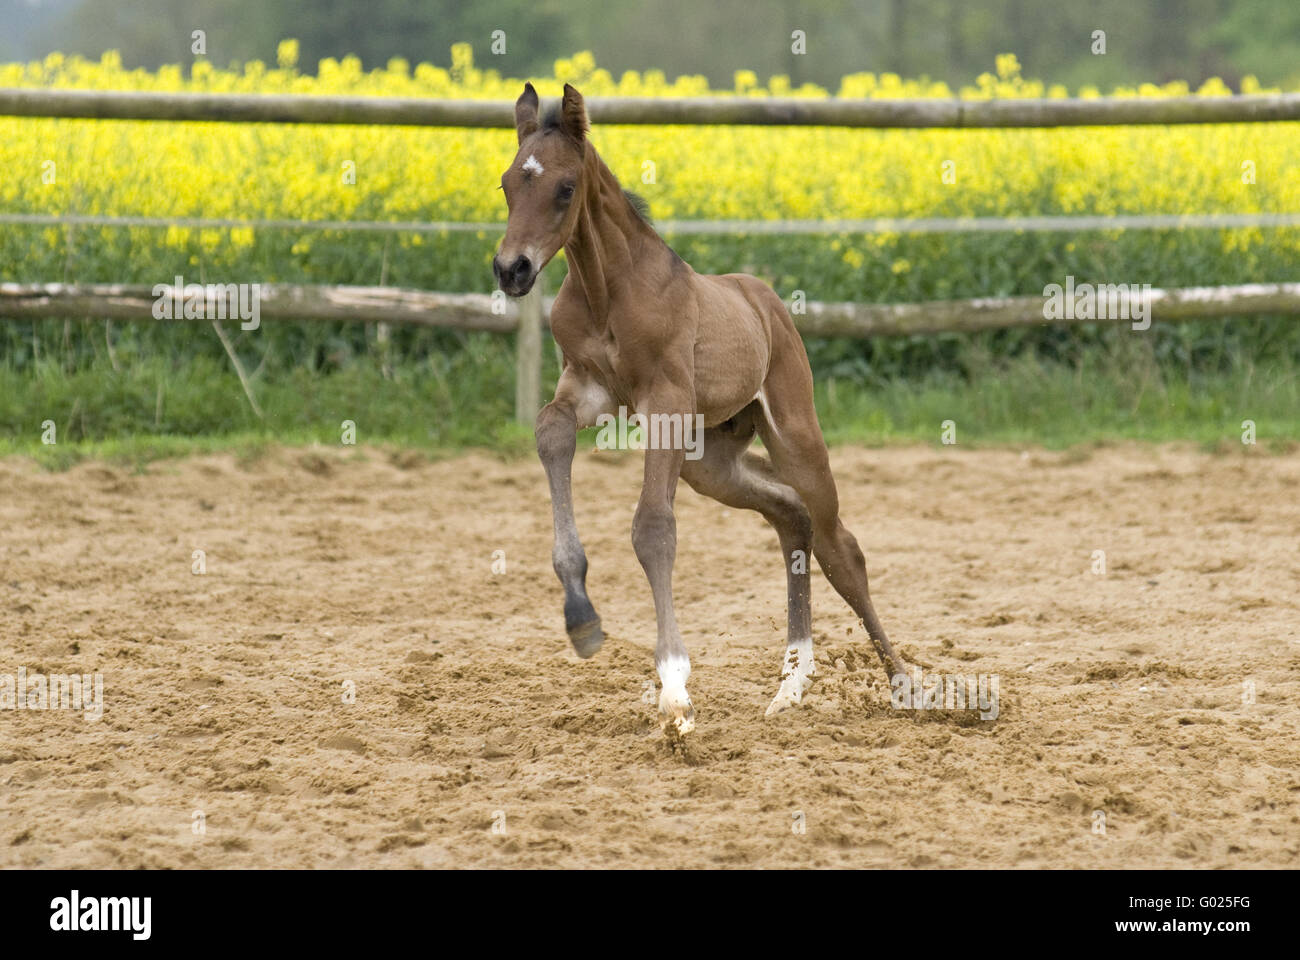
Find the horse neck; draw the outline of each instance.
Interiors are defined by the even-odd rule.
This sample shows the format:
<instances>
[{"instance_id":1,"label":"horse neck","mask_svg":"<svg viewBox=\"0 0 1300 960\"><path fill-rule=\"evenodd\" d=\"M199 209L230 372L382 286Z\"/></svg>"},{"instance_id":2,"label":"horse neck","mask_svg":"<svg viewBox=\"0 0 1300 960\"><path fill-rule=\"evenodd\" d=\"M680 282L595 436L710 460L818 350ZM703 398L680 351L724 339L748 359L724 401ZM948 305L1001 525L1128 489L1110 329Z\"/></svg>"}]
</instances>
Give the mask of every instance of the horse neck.
<instances>
[{"instance_id":1,"label":"horse neck","mask_svg":"<svg viewBox=\"0 0 1300 960\"><path fill-rule=\"evenodd\" d=\"M655 232L634 212L615 176L588 143L584 171L585 192L583 206L573 233L564 246L569 270L593 315L601 319L608 315L610 304L630 281L639 267L645 267L645 258L657 255L657 248L668 249Z\"/></svg>"}]
</instances>

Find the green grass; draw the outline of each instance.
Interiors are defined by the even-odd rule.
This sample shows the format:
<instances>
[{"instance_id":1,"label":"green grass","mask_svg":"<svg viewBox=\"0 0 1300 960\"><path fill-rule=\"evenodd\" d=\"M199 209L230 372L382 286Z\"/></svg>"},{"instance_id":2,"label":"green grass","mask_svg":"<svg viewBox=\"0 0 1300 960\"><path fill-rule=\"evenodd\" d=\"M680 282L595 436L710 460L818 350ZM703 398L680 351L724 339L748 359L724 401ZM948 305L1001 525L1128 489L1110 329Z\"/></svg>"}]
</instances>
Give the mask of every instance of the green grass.
<instances>
[{"instance_id":1,"label":"green grass","mask_svg":"<svg viewBox=\"0 0 1300 960\"><path fill-rule=\"evenodd\" d=\"M983 356L962 376L943 371L918 379L896 379L874 389L829 380L817 386L818 407L829 443L939 442L943 421L954 422L959 445L1032 445L1058 449L1080 444L1125 440L1152 442L1188 441L1212 448L1240 441L1245 419L1254 421L1259 444L1285 450L1300 440L1300 372L1290 360L1258 366L1243 362L1222 370L1183 372L1122 350L1117 354L1091 350L1075 365L1026 357L999 362Z\"/></svg>"},{"instance_id":2,"label":"green grass","mask_svg":"<svg viewBox=\"0 0 1300 960\"><path fill-rule=\"evenodd\" d=\"M531 431L513 422L514 370L511 338L472 334L449 350L427 350L421 359L395 357L387 370L377 350L314 365L258 363L256 356L244 357L264 419L255 416L227 357L209 353L169 356L130 349L129 341L68 366L50 352L17 368L0 366L0 455L28 455L50 469L63 469L87 457L139 467L157 459L226 450L249 459L273 445L341 444L344 420L355 423L357 445L386 446L438 456L477 447L508 455L531 455ZM1029 445L1056 449L1128 439L1153 442L1188 441L1209 448L1239 448L1243 420L1254 420L1262 448L1289 449L1300 441L1300 366L1288 350L1257 356L1250 350L1189 353L1180 361L1155 338L1115 337L1055 357L1028 350L1004 356L1006 344L988 336L963 339L947 362L911 375L889 375L834 361L835 342L809 343L819 371L816 401L828 442L874 445L940 442L943 421L953 420L960 446ZM42 423L55 421L57 444L42 443ZM546 350L546 378L552 387L557 372L552 350Z\"/></svg>"},{"instance_id":3,"label":"green grass","mask_svg":"<svg viewBox=\"0 0 1300 960\"><path fill-rule=\"evenodd\" d=\"M531 451L530 433L513 425L514 338L398 325L382 343L373 324L267 322L255 333L229 329L266 419L255 417L221 344L207 324L0 320L0 453L28 454L55 468L89 455L132 463L209 449L260 449L272 444L339 443L342 420L356 422L358 444L382 444L435 454L480 447L510 454ZM1255 420L1262 447L1300 443L1300 323L1294 317L1259 317L1155 325L1143 334L1122 325L1046 325L966 335L807 340L823 426L831 443L938 443L942 421L954 420L959 445L1028 444L1057 448L1114 440L1187 441L1210 447L1239 442L1242 420ZM677 251L700 272L752 271L788 298L798 288L811 300L893 302L1042 292L1044 284L1065 278L1172 286L1288 280L1300 274L1299 230L1278 230L1243 246L1234 232L1165 230L977 235L902 235L878 249L858 237L697 236L673 238ZM490 260L496 237L461 233L430 237L418 248L363 234L322 234L304 253L287 233L263 232L251 247L172 249L151 232L78 231L74 243L49 239L45 229L23 227L0 233L0 280L157 282L182 273L262 281L360 283L485 292L493 287ZM862 264L846 263L834 239L869 251ZM41 422L56 421L58 445L41 444ZM547 287L556 291L566 265L548 267ZM544 377L552 387L558 370L548 347Z\"/></svg>"}]
</instances>

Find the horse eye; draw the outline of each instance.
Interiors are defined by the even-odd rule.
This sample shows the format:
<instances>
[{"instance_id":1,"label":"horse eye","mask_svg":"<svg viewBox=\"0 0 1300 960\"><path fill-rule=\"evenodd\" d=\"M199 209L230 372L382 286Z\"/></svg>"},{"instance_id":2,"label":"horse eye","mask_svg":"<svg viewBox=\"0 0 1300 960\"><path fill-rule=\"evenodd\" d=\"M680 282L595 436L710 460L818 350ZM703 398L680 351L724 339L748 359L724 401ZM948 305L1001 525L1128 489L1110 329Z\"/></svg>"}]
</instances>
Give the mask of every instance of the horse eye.
<instances>
[{"instance_id":1,"label":"horse eye","mask_svg":"<svg viewBox=\"0 0 1300 960\"><path fill-rule=\"evenodd\" d=\"M572 199L575 191L575 185L567 182L559 188L557 196L561 202L566 202Z\"/></svg>"}]
</instances>

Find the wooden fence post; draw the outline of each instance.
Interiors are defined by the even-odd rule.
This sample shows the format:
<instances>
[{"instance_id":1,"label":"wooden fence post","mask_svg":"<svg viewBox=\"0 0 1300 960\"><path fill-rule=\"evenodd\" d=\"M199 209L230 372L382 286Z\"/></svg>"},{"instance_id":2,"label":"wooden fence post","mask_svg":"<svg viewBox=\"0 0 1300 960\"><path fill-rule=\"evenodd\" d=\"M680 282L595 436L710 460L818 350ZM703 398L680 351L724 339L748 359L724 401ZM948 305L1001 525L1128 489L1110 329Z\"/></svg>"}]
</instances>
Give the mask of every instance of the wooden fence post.
<instances>
[{"instance_id":1,"label":"wooden fence post","mask_svg":"<svg viewBox=\"0 0 1300 960\"><path fill-rule=\"evenodd\" d=\"M520 302L517 335L515 419L523 424L533 425L540 406L542 351L542 337L541 333L544 289L544 274L539 274L532 289Z\"/></svg>"}]
</instances>

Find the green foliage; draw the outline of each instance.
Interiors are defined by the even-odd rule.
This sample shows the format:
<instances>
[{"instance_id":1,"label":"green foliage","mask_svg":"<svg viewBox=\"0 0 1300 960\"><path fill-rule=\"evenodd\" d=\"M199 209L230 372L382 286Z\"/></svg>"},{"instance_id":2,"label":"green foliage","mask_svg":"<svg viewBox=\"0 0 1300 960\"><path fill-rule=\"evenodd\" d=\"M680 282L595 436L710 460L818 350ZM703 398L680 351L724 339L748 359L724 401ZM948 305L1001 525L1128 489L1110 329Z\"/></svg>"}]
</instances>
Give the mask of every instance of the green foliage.
<instances>
[{"instance_id":1,"label":"green foliage","mask_svg":"<svg viewBox=\"0 0 1300 960\"><path fill-rule=\"evenodd\" d=\"M532 451L531 431L513 422L513 344L510 338L476 334L463 338L458 349L427 353L423 361L403 360L386 373L377 357L369 354L328 370L292 365L266 365L253 377L253 388L267 418L253 415L229 363L218 357L127 357L115 346L116 367L105 349L67 371L56 354L47 354L21 372L0 366L0 455L18 453L35 457L51 469L63 469L88 456L139 465L158 458L228 448L250 458L270 444L341 444L343 420L354 421L358 444L438 453L471 447L524 456ZM1237 350L1186 353L1190 367L1159 358L1158 338L1112 338L1065 361L1022 355L1007 360L993 337L977 337L951 347L954 363L899 377L823 374L817 384L817 405L828 442L877 445L910 442L939 443L942 422L955 419L961 445L1016 444L1058 448L1127 438L1146 441L1192 441L1212 449L1240 449L1241 421L1255 420L1263 449L1291 449L1300 439L1300 364L1284 353L1256 362ZM1293 322L1259 320L1253 333L1267 341ZM55 420L58 444L41 444L42 422ZM545 381L552 388L558 371L548 342Z\"/></svg>"},{"instance_id":2,"label":"green foliage","mask_svg":"<svg viewBox=\"0 0 1300 960\"><path fill-rule=\"evenodd\" d=\"M513 337L395 326L381 343L372 324L266 322L254 333L227 326L267 419L255 417L217 337L207 323L110 324L87 320L0 323L0 450L31 452L56 467L89 453L139 461L219 444L338 443L342 420L356 421L359 440L434 451L472 447L527 451L531 438L511 425L514 387ZM843 340L808 339L823 423L832 442L936 441L942 420L958 419L963 443L1034 443L1056 446L1120 437L1212 443L1237 436L1243 418L1258 422L1263 443L1300 439L1300 325L1292 317L1157 324L1142 334L1121 325L1077 324L958 335ZM913 267L903 275L871 258L855 269L830 249L827 238L683 237L676 247L701 271L754 270L788 297L800 277L819 277L810 299L906 301L979 295L1040 293L1043 276L1145 276L1168 286L1295 276L1295 266L1279 245L1255 244L1247 270L1242 257L1224 257L1217 232L1167 232L1078 237L1068 255L1053 234L903 237L900 251ZM306 282L372 283L385 256L391 284L489 292L491 239L462 234L433 238L424 247L385 250L382 238L352 233L314 244L307 259L290 254L287 241L265 231L241 251L245 275ZM151 281L158 273L105 233L76 252L90 266L79 279ZM22 260L24 227L0 238L0 259L19 264L31 279L59 276L58 264ZM58 448L40 446L40 424L48 418L59 424ZM553 349L544 351L548 384L558 376ZM548 271L552 291L563 274L562 260Z\"/></svg>"},{"instance_id":3,"label":"green foliage","mask_svg":"<svg viewBox=\"0 0 1300 960\"><path fill-rule=\"evenodd\" d=\"M190 24L208 31L208 57L219 66L256 59L274 63L277 41L292 36L302 40L302 62L312 68L320 58L356 54L370 67L400 56L412 63L443 57L453 42L472 42L479 61L510 75L546 74L556 59L585 48L614 71L660 69L669 75L705 73L714 84L729 85L733 72L744 69L828 86L849 73L890 71L958 83L986 70L997 53L1015 49L1029 74L1056 83L1108 86L1178 78L1197 83L1216 74L1234 83L1250 73L1270 84L1295 80L1300 66L1299 7L1291 0L1094 0L1088 3L1033 0L804 0L793 8L787 0L655 0L365 0L48 0L38 7L25 0L0 0L0 19L15 36L0 35L0 58L39 58L54 49L96 56L105 49L120 49L128 66L190 62ZM506 54L488 56L493 30L507 31ZM807 55L792 54L790 36L794 29L806 31ZM1101 28L1108 34L1105 56L1092 53L1092 33Z\"/></svg>"},{"instance_id":4,"label":"green foliage","mask_svg":"<svg viewBox=\"0 0 1300 960\"><path fill-rule=\"evenodd\" d=\"M796 288L815 301L908 302L981 296L1041 295L1044 285L1072 273L1080 282L1139 277L1157 286L1246 283L1300 276L1295 243L1254 243L1248 251L1224 255L1226 231L1163 231L1100 231L1064 238L1058 234L920 235L899 237L886 259L868 257L857 266L846 263L827 237L669 237L677 251L700 272L751 271L768 281L788 300ZM814 374L873 383L937 372L964 374L968 343L1010 360L1023 355L1052 362L1079 363L1089 350L1138 336L1170 370L1224 370L1233 362L1300 361L1300 322L1243 318L1157 325L1137 336L1126 327L1084 324L1015 329L972 337L953 335L808 342ZM405 247L372 234L321 234L305 253L292 251L292 235L260 230L249 247L223 247L224 277L255 277L267 282L374 284L386 263L388 284L419 289L490 292L494 286L489 264L496 238L459 233L428 237L422 246ZM73 237L73 251L36 243L36 227L17 227L0 234L0 262L18 265L6 279L35 282L61 276L72 261L79 281L154 283L159 276L195 275L182 252L174 264L143 257L127 231L90 231ZM244 364L265 374L297 371L328 375L357 363L375 363L380 351L372 326L337 323L267 323L255 333L238 335L236 345ZM17 373L53 356L65 370L75 370L108 351L102 322L0 323L0 366ZM224 366L225 353L208 324L136 324L113 326L111 340L119 363L160 357L175 366L197 357ZM382 354L399 368L451 370L482 356L481 339L450 331L395 326ZM565 271L562 257L546 271L550 291L557 289ZM910 266L904 273L894 270L900 258Z\"/></svg>"}]
</instances>

